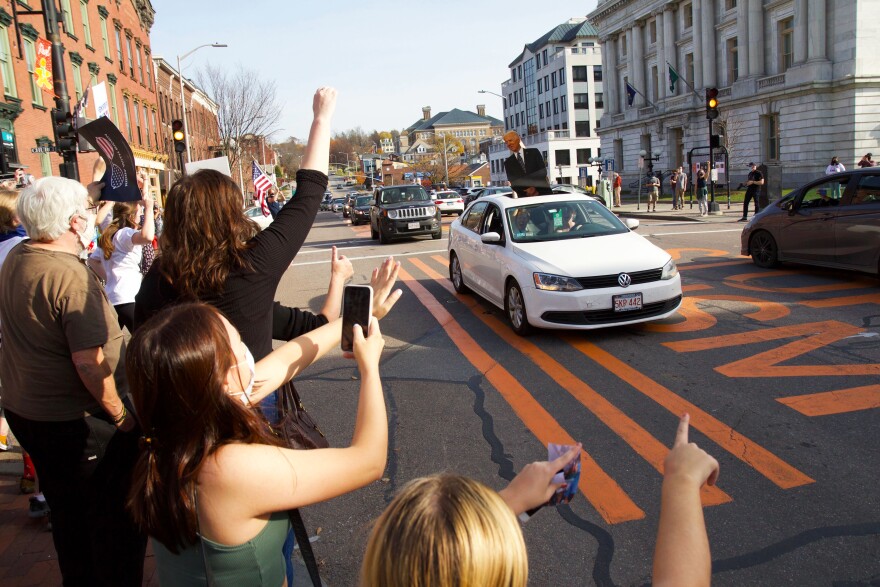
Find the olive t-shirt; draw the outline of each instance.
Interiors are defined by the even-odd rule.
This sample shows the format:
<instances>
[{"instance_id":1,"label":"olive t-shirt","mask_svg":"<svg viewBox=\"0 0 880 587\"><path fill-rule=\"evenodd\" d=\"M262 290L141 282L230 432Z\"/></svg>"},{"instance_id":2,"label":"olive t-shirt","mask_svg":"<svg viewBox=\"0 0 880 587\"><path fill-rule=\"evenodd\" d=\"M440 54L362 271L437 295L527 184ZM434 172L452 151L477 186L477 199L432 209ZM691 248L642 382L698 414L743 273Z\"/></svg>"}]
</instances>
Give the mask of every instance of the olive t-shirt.
<instances>
[{"instance_id":1,"label":"olive t-shirt","mask_svg":"<svg viewBox=\"0 0 880 587\"><path fill-rule=\"evenodd\" d=\"M98 278L73 254L43 249L24 242L15 247L9 254L0 272L0 323L2 327L2 345L0 349L0 379L3 383L3 406L18 415L35 421L61 421L78 419L85 413L100 413L102 408L82 382L72 360L72 352L100 347L113 374L120 398L128 394L124 366L124 342L115 311L109 302Z\"/></svg>"}]
</instances>

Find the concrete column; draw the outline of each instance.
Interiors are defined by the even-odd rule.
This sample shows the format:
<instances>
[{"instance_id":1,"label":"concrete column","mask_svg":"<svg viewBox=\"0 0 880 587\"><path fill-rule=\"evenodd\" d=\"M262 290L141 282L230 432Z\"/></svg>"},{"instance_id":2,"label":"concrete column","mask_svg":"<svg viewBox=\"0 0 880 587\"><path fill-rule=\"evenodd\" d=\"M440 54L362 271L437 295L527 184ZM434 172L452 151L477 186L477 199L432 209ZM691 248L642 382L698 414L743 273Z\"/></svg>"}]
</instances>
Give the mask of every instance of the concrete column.
<instances>
[{"instance_id":1,"label":"concrete column","mask_svg":"<svg viewBox=\"0 0 880 587\"><path fill-rule=\"evenodd\" d=\"M633 41L632 48L632 54L633 71L631 79L631 83L635 89L642 93L635 96L634 103L634 107L642 107L646 104L642 94L646 93L645 74L644 29L641 25L637 24L632 27L632 37Z\"/></svg>"},{"instance_id":2,"label":"concrete column","mask_svg":"<svg viewBox=\"0 0 880 587\"><path fill-rule=\"evenodd\" d=\"M692 3L692 18L693 24L692 36L694 63L694 77L693 84L695 89L698 90L704 87L703 74L704 69L702 63L704 58L702 42L703 32L702 9L702 0L694 0Z\"/></svg>"},{"instance_id":3,"label":"concrete column","mask_svg":"<svg viewBox=\"0 0 880 587\"><path fill-rule=\"evenodd\" d=\"M665 54L666 48L662 12L655 13L655 26L657 31L656 48L656 53L657 59L656 63L658 75L658 95L654 98L656 102L663 99L669 95L668 83L666 74L667 68L665 64Z\"/></svg>"},{"instance_id":4,"label":"concrete column","mask_svg":"<svg viewBox=\"0 0 880 587\"><path fill-rule=\"evenodd\" d=\"M749 66L748 70L750 76L762 76L765 74L764 59L764 17L763 0L748 0L748 33L749 55Z\"/></svg>"},{"instance_id":5,"label":"concrete column","mask_svg":"<svg viewBox=\"0 0 880 587\"><path fill-rule=\"evenodd\" d=\"M615 114L619 111L617 99L618 85L619 83L617 73L617 43L615 38L608 37L602 47L603 55L603 81L605 112L611 115Z\"/></svg>"},{"instance_id":6,"label":"concrete column","mask_svg":"<svg viewBox=\"0 0 880 587\"><path fill-rule=\"evenodd\" d=\"M807 8L808 0L795 0L794 5L794 64L803 64L807 59L808 33L808 19Z\"/></svg>"},{"instance_id":7,"label":"concrete column","mask_svg":"<svg viewBox=\"0 0 880 587\"><path fill-rule=\"evenodd\" d=\"M634 58L634 28L630 28L626 30L627 60L627 76L630 84L635 84L635 70L636 70ZM628 106L627 102L628 98L625 85L622 82L621 87L621 106L625 111ZM633 105L636 106L639 97L637 95L634 100Z\"/></svg>"},{"instance_id":8,"label":"concrete column","mask_svg":"<svg viewBox=\"0 0 880 587\"><path fill-rule=\"evenodd\" d=\"M715 28L715 0L702 0L702 54L703 82L706 87L717 87L716 41Z\"/></svg>"},{"instance_id":9,"label":"concrete column","mask_svg":"<svg viewBox=\"0 0 880 587\"><path fill-rule=\"evenodd\" d=\"M809 17L808 34L809 38L808 47L808 60L824 60L827 58L826 51L826 4L825 0L808 0L808 11Z\"/></svg>"},{"instance_id":10,"label":"concrete column","mask_svg":"<svg viewBox=\"0 0 880 587\"><path fill-rule=\"evenodd\" d=\"M664 55L665 61L672 65L679 74L681 75L677 62L677 51L675 43L676 37L675 22L673 12L671 8L664 8L662 14L662 19L664 34ZM661 64L663 73L662 77L665 81L664 87L666 88L664 95L671 97L678 94L683 83L682 81L677 82L675 92L669 92L669 87L668 66L665 62Z\"/></svg>"},{"instance_id":11,"label":"concrete column","mask_svg":"<svg viewBox=\"0 0 880 587\"><path fill-rule=\"evenodd\" d=\"M742 79L750 75L749 66L749 58L750 50L748 34L748 3L744 0L740 0L737 6L737 41L738 63L739 78Z\"/></svg>"}]
</instances>

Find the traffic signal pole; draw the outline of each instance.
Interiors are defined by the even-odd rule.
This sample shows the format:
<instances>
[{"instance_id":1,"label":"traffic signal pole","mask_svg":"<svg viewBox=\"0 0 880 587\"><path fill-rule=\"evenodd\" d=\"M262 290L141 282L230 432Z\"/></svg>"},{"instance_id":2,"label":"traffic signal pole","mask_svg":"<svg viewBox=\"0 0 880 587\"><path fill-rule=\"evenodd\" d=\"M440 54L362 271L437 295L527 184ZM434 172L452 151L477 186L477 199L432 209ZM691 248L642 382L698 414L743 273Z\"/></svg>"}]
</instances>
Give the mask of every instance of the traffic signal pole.
<instances>
[{"instance_id":1,"label":"traffic signal pole","mask_svg":"<svg viewBox=\"0 0 880 587\"><path fill-rule=\"evenodd\" d=\"M717 88L706 88L706 116L708 121L709 139L709 181L710 201L708 204L708 213L720 214L720 208L715 199L715 177L717 177L717 172L715 166L713 143L713 120L719 116L718 107L718 92Z\"/></svg>"},{"instance_id":2,"label":"traffic signal pole","mask_svg":"<svg viewBox=\"0 0 880 587\"><path fill-rule=\"evenodd\" d=\"M52 57L53 79L56 108L53 112L52 119L53 127L58 135L58 129L65 124L72 124L72 119L69 96L67 92L65 68L63 58L64 47L61 42L58 25L58 16L55 0L42 0L44 24L48 39L52 45ZM79 181L76 140L74 135L71 145L61 145L61 141L56 138L56 149L63 159L59 169L61 176ZM72 125L68 132L63 134L72 134ZM66 119L66 123L60 122Z\"/></svg>"}]
</instances>

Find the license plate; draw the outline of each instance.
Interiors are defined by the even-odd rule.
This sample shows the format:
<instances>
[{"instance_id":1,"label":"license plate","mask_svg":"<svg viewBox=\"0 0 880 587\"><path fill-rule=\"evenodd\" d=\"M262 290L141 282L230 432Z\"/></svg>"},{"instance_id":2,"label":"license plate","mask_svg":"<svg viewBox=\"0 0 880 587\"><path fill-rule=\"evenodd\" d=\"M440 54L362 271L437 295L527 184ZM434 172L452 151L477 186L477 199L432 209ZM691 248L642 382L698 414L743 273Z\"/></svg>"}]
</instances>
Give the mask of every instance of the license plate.
<instances>
[{"instance_id":1,"label":"license plate","mask_svg":"<svg viewBox=\"0 0 880 587\"><path fill-rule=\"evenodd\" d=\"M613 306L615 312L623 312L643 309L642 308L642 293L636 293L624 294L612 296Z\"/></svg>"},{"instance_id":2,"label":"license plate","mask_svg":"<svg viewBox=\"0 0 880 587\"><path fill-rule=\"evenodd\" d=\"M407 226L409 230L416 230L420 228L420 223L418 222L409 222Z\"/></svg>"}]
</instances>

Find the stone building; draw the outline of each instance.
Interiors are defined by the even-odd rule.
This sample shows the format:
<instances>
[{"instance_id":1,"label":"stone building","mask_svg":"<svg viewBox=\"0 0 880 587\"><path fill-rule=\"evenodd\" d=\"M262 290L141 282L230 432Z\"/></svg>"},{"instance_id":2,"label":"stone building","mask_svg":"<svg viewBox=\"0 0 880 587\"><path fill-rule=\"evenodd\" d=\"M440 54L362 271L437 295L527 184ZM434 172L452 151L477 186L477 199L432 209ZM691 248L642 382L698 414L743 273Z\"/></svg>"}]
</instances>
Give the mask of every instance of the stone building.
<instances>
[{"instance_id":1,"label":"stone building","mask_svg":"<svg viewBox=\"0 0 880 587\"><path fill-rule=\"evenodd\" d=\"M596 132L604 107L603 74L598 32L583 18L573 18L549 31L533 42L525 45L522 52L509 64L510 78L503 83L505 128L519 132L525 145L541 151L548 166L548 175L552 181L571 184L593 183L598 174L597 168L589 168L588 159L600 156L600 143ZM498 141L488 147L491 179L494 184L507 181L503 162L510 154L503 142Z\"/></svg>"},{"instance_id":2,"label":"stone building","mask_svg":"<svg viewBox=\"0 0 880 587\"><path fill-rule=\"evenodd\" d=\"M461 143L464 153L457 153L456 156L478 154L480 141L489 137L500 137L503 133L504 123L496 118L485 115L485 105L478 105L476 113L457 109L432 115L430 106L422 108L423 114L422 119L414 123L400 133L399 142L400 155L406 161L416 161L427 157L436 158L434 144L436 135L451 137Z\"/></svg>"},{"instance_id":3,"label":"stone building","mask_svg":"<svg viewBox=\"0 0 880 587\"><path fill-rule=\"evenodd\" d=\"M689 151L708 147L710 131L705 108L705 88L718 88L720 116L712 130L724 135L722 142L730 151L730 181L735 185L746 176L748 162L764 163L784 185L792 186L822 174L832 156L837 156L849 169L865 152L878 150L880 96L880 25L877 20L877 3L869 0L834 1L828 0L599 0L597 8L588 16L602 36L606 90L605 109L600 132L603 153L612 154L624 176L636 177L639 151L659 153L655 168L666 170L688 161ZM639 92L629 105L626 82ZM673 85L670 67L681 78Z\"/></svg>"},{"instance_id":4,"label":"stone building","mask_svg":"<svg viewBox=\"0 0 880 587\"><path fill-rule=\"evenodd\" d=\"M139 171L148 174L149 184L158 196L159 176L166 160L158 141L156 92L151 60L150 33L155 13L149 0L61 0L59 4L60 34L64 47L64 64L68 92L74 105L85 90L103 81L106 85L111 119L130 141ZM0 106L0 128L3 132L3 145L12 167L23 167L35 177L58 175L62 158L53 152L35 152L54 148L54 134L51 113L54 103L52 95L39 89L33 80L36 39L47 37L41 16L16 14L29 6L16 0L0 0L0 69L4 90ZM78 164L81 180L89 180L97 153L79 153ZM91 99L85 113L88 118L95 118L95 101Z\"/></svg>"}]
</instances>

